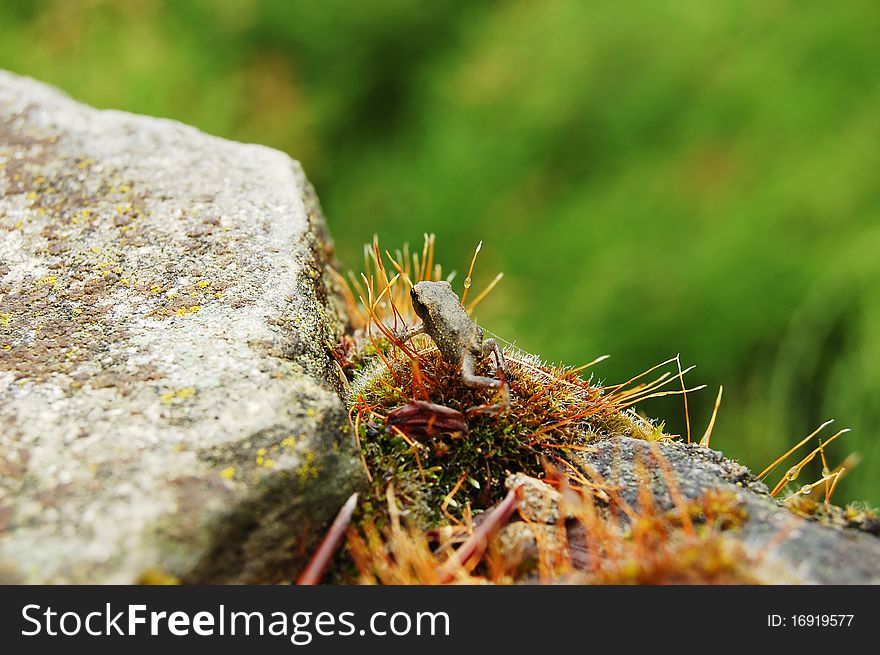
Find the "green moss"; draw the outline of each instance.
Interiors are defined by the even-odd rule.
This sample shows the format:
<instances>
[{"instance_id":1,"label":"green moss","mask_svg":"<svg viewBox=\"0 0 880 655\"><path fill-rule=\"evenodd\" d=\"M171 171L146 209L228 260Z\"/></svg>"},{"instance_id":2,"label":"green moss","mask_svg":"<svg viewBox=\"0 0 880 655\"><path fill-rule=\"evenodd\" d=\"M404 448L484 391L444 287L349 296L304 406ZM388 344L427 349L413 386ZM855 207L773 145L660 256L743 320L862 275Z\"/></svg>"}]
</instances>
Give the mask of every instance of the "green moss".
<instances>
[{"instance_id":1,"label":"green moss","mask_svg":"<svg viewBox=\"0 0 880 655\"><path fill-rule=\"evenodd\" d=\"M603 436L625 435L646 438L656 436L657 429L634 414L616 411L613 401L570 369L550 367L517 352L507 355L513 378L509 381L511 409L502 412L500 392L466 387L461 381L457 368L442 360L438 351L423 341L416 373L410 360L389 348L387 342L377 344L385 359L369 365L360 364L360 374L353 384L353 414L360 414L358 429L366 466L372 476L372 497L363 501L361 511L367 516L384 511L387 485L393 483L396 499L409 518L426 528L439 523L447 513L459 517L466 505L477 510L487 508L503 497L506 476L519 472L541 478L549 466L580 475L576 467L568 462L565 455L589 447L590 441ZM420 438L416 429L406 436L386 428L387 414L416 398L423 399L460 412L467 418L468 434L443 434ZM493 375L486 360L480 374Z\"/></svg>"},{"instance_id":2,"label":"green moss","mask_svg":"<svg viewBox=\"0 0 880 655\"><path fill-rule=\"evenodd\" d=\"M880 513L875 509L863 503L851 503L845 507L841 507L828 503L820 502L802 494L798 494L790 497L785 501L786 507L796 515L836 528L851 528L875 534L880 534Z\"/></svg>"}]
</instances>

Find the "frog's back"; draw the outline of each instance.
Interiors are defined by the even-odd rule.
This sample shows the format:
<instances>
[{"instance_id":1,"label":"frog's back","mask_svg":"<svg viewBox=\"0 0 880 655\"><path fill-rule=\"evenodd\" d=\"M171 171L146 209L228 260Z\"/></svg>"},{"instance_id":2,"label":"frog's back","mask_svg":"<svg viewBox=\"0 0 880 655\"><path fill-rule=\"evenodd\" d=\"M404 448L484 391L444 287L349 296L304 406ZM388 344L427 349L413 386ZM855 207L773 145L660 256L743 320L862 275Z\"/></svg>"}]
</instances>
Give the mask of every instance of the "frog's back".
<instances>
[{"instance_id":1,"label":"frog's back","mask_svg":"<svg viewBox=\"0 0 880 655\"><path fill-rule=\"evenodd\" d=\"M460 361L466 351L478 345L482 340L482 332L469 316L455 293L447 282L421 282L416 285L414 301L418 313L425 324L426 330L435 342L445 359L456 362Z\"/></svg>"},{"instance_id":2,"label":"frog's back","mask_svg":"<svg viewBox=\"0 0 880 655\"><path fill-rule=\"evenodd\" d=\"M442 321L436 328L435 340L439 349L446 359L453 361L460 361L466 351L479 344L482 340L482 331L470 317L459 302L455 307L447 307Z\"/></svg>"}]
</instances>

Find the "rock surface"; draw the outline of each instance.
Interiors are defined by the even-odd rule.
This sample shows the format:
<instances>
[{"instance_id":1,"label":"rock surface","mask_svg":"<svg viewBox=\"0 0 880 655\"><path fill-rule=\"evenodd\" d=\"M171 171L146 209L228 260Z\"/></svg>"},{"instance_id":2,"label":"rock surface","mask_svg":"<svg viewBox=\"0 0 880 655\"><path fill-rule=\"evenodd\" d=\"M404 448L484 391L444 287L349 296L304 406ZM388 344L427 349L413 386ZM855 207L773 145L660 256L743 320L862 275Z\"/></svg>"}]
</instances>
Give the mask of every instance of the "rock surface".
<instances>
[{"instance_id":1,"label":"rock surface","mask_svg":"<svg viewBox=\"0 0 880 655\"><path fill-rule=\"evenodd\" d=\"M611 497L602 490L614 490L618 519L629 523L620 507L628 507L637 513L644 505L641 495L648 488L654 507L649 516L660 516L690 501L697 501L709 492L719 492L732 499L736 510L736 524L716 533L735 543L748 555L741 573L746 573L750 581L766 584L880 584L880 538L871 533L875 527L848 527L843 524L803 518L769 495L768 488L741 465L710 449L678 442L652 443L643 440L620 436L593 442L591 450L578 454L580 466L598 486L599 507L608 507ZM566 501L561 493L543 481L515 473L505 480L508 490L520 486L522 496L518 509L521 520L510 522L501 528L495 543L511 568L539 560L542 554L564 549L572 560L584 567L595 554L588 544L593 534L577 520L577 505ZM584 579L575 575L564 582L582 583Z\"/></svg>"},{"instance_id":2,"label":"rock surface","mask_svg":"<svg viewBox=\"0 0 880 655\"><path fill-rule=\"evenodd\" d=\"M711 489L734 492L741 499L748 518L742 526L729 534L769 564L768 570L775 571L772 582L834 584L880 584L880 537L854 529L831 527L796 516L771 496L763 483L755 479L747 468L726 458L719 452L693 444L670 442L656 445L657 452L673 475L683 500L695 500ZM658 465L650 443L642 440L620 437L595 443L595 450L582 456L583 461L611 485L617 487L623 500L633 507L639 507L638 490L649 483L657 506L664 510L673 509L674 504L662 465ZM651 471L646 480L645 470Z\"/></svg>"},{"instance_id":3,"label":"rock surface","mask_svg":"<svg viewBox=\"0 0 880 655\"><path fill-rule=\"evenodd\" d=\"M317 200L299 165L278 151L220 140L174 122L88 108L37 82L0 71L0 581L47 583L67 582L128 583L160 573L195 582L260 582L289 579L320 530L358 483L359 468L324 345L341 323L325 271L331 249Z\"/></svg>"}]
</instances>

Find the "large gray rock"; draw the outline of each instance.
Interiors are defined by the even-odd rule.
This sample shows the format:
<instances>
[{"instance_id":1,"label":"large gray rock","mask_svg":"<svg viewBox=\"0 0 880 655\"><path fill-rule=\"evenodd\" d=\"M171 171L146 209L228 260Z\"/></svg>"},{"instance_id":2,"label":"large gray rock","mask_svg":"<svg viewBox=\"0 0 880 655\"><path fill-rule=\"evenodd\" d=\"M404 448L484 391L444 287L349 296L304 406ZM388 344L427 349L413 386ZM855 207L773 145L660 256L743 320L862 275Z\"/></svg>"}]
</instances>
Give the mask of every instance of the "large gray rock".
<instances>
[{"instance_id":1,"label":"large gray rock","mask_svg":"<svg viewBox=\"0 0 880 655\"><path fill-rule=\"evenodd\" d=\"M673 475L681 498L695 501L711 488L735 493L746 511L747 519L741 527L729 534L767 565L768 582L823 584L880 584L880 537L852 528L835 527L795 516L780 502L770 496L765 485L756 479L747 468L726 458L719 452L693 444L674 442L651 444L642 440L620 437L597 442L593 451L582 455L582 461L606 482L619 490L620 497L632 507L639 507L639 491L646 485L650 486L654 501L661 510L669 510L676 506L669 488L668 475Z\"/></svg>"},{"instance_id":2,"label":"large gray rock","mask_svg":"<svg viewBox=\"0 0 880 655\"><path fill-rule=\"evenodd\" d=\"M0 71L0 577L11 582L131 582L160 571L190 581L274 581L291 577L325 521L332 516L360 479L343 408L332 388L333 373L323 344L333 338L341 315L333 307L325 270L330 247L316 198L299 165L277 150L216 139L174 122L88 108L39 83Z\"/></svg>"}]
</instances>

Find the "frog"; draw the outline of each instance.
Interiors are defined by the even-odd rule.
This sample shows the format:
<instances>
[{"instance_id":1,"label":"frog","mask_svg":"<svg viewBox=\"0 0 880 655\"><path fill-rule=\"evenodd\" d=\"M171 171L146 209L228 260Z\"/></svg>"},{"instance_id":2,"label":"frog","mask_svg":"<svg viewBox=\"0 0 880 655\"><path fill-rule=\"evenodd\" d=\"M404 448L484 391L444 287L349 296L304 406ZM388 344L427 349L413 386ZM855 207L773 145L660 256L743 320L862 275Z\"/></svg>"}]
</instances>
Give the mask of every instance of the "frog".
<instances>
[{"instance_id":1,"label":"frog","mask_svg":"<svg viewBox=\"0 0 880 655\"><path fill-rule=\"evenodd\" d=\"M509 406L506 380L510 378L510 372L504 355L495 339L485 338L483 330L471 319L449 281L420 281L413 285L410 291L411 302L416 315L422 320L421 324L412 328L403 335L404 341L424 332L433 340L444 360L459 367L461 380L467 387L487 389L505 389L504 405ZM504 375L501 379L478 375L475 371L477 363L490 355L494 355L498 371Z\"/></svg>"}]
</instances>

